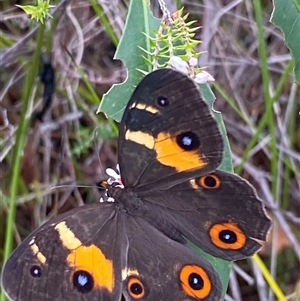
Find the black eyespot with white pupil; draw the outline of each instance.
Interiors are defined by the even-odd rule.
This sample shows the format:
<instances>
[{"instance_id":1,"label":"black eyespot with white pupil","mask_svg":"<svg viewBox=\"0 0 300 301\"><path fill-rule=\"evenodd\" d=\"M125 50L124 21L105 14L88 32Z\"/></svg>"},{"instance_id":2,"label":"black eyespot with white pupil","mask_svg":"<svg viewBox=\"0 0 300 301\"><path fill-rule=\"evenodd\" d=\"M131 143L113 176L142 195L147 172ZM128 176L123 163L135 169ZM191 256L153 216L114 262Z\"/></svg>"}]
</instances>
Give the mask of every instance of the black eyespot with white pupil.
<instances>
[{"instance_id":1,"label":"black eyespot with white pupil","mask_svg":"<svg viewBox=\"0 0 300 301\"><path fill-rule=\"evenodd\" d=\"M177 144L183 149L187 151L190 151L198 149L200 146L200 141L197 135L191 131L188 131L177 135L176 140Z\"/></svg>"},{"instance_id":2,"label":"black eyespot with white pupil","mask_svg":"<svg viewBox=\"0 0 300 301\"><path fill-rule=\"evenodd\" d=\"M188 278L188 282L190 287L194 290L199 290L203 289L204 285L203 279L202 278L199 274L195 273L191 273Z\"/></svg>"},{"instance_id":3,"label":"black eyespot with white pupil","mask_svg":"<svg viewBox=\"0 0 300 301\"><path fill-rule=\"evenodd\" d=\"M39 266L35 265L31 267L30 270L30 274L34 277L36 278L37 276L38 278L41 277L42 273L41 268Z\"/></svg>"},{"instance_id":4,"label":"black eyespot with white pupil","mask_svg":"<svg viewBox=\"0 0 300 301\"><path fill-rule=\"evenodd\" d=\"M137 283L132 283L130 286L130 290L132 294L136 295L140 295L143 291L143 286L142 288L141 284Z\"/></svg>"},{"instance_id":5,"label":"black eyespot with white pupil","mask_svg":"<svg viewBox=\"0 0 300 301\"><path fill-rule=\"evenodd\" d=\"M162 96L159 96L157 99L157 104L162 107L165 107L169 105L169 101L166 97Z\"/></svg>"},{"instance_id":6,"label":"black eyespot with white pupil","mask_svg":"<svg viewBox=\"0 0 300 301\"><path fill-rule=\"evenodd\" d=\"M91 274L86 271L80 270L82 271L76 271L73 275L73 284L76 289L80 292L83 293L87 293L91 291L93 289L94 285L94 280Z\"/></svg>"},{"instance_id":7,"label":"black eyespot with white pupil","mask_svg":"<svg viewBox=\"0 0 300 301\"><path fill-rule=\"evenodd\" d=\"M219 239L223 242L229 244L233 244L237 242L237 236L233 231L229 230L223 230L221 231L220 231L219 235Z\"/></svg>"},{"instance_id":8,"label":"black eyespot with white pupil","mask_svg":"<svg viewBox=\"0 0 300 301\"><path fill-rule=\"evenodd\" d=\"M208 187L212 188L216 186L217 184L217 182L215 178L211 176L206 176L204 180L205 185Z\"/></svg>"}]
</instances>

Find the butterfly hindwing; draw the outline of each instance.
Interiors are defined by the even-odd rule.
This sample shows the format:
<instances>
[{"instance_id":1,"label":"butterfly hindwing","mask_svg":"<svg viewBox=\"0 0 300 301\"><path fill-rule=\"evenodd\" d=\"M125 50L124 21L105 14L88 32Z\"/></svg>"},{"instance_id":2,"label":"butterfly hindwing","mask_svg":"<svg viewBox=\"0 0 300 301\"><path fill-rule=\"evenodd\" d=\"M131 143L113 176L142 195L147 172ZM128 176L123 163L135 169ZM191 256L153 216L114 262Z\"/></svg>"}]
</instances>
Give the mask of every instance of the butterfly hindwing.
<instances>
[{"instance_id":1,"label":"butterfly hindwing","mask_svg":"<svg viewBox=\"0 0 300 301\"><path fill-rule=\"evenodd\" d=\"M125 275L124 296L126 296L128 301L140 300L143 301L164 300L183 301L205 301L212 300L216 301L220 300L222 291L222 286L218 277L211 265L192 250L186 246L170 239L150 224L143 220L145 219L128 217L126 224L126 230L128 237L129 244L127 269L124 274Z\"/></svg>"},{"instance_id":2,"label":"butterfly hindwing","mask_svg":"<svg viewBox=\"0 0 300 301\"><path fill-rule=\"evenodd\" d=\"M226 260L235 260L244 258L253 254L261 248L261 244L255 240L265 240L270 226L270 220L266 215L260 199L258 198L254 189L249 183L240 177L231 173L220 171L216 171L210 174L191 179L182 183L175 185L170 189L141 193L140 195L147 209L147 218L150 222L175 239L184 241L186 238L208 253ZM168 228L176 229L171 232ZM163 223L166 219L169 223Z\"/></svg>"}]
</instances>

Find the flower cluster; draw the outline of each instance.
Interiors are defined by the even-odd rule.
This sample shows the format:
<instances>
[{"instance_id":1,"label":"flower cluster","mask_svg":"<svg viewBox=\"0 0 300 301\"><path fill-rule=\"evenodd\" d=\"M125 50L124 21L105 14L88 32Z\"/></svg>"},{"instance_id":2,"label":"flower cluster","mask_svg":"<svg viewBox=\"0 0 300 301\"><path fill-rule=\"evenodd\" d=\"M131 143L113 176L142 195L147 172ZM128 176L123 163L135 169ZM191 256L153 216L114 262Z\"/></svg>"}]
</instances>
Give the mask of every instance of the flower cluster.
<instances>
[{"instance_id":1,"label":"flower cluster","mask_svg":"<svg viewBox=\"0 0 300 301\"><path fill-rule=\"evenodd\" d=\"M155 37L149 37L151 49L150 51L143 50L149 57L144 56L145 62L153 67L154 70L159 68L168 67L172 67L190 76L196 83L205 83L214 81L214 78L207 72L203 70L204 68L197 66L198 58L202 53L195 50L195 48L201 41L194 39L195 33L200 27L193 27L193 24L197 21L191 21L187 22L188 14L182 17L182 9L172 15L162 22L160 28L154 32Z\"/></svg>"},{"instance_id":2,"label":"flower cluster","mask_svg":"<svg viewBox=\"0 0 300 301\"><path fill-rule=\"evenodd\" d=\"M43 24L46 17L47 16L51 18L53 18L52 17L49 12L49 8L50 9L56 6L52 5L50 5L50 0L42 1L44 0L38 0L36 6L30 5L17 5L15 6L19 7L24 10L26 14L31 15L31 19L35 19Z\"/></svg>"},{"instance_id":3,"label":"flower cluster","mask_svg":"<svg viewBox=\"0 0 300 301\"><path fill-rule=\"evenodd\" d=\"M177 70L183 73L190 75L195 82L199 84L207 83L209 82L213 82L214 80L213 76L207 72L203 70L199 71L198 73L194 72L193 68L197 63L197 59L193 57L187 62L178 56L172 56L169 61L171 66L175 68Z\"/></svg>"}]
</instances>

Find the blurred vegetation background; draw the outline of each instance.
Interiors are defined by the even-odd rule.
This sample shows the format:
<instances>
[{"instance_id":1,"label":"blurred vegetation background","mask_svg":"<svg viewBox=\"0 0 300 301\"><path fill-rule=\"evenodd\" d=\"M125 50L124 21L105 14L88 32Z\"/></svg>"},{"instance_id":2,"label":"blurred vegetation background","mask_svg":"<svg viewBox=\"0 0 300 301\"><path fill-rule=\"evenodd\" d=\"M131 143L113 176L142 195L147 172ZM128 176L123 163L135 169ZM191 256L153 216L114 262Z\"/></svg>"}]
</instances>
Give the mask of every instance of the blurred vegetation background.
<instances>
[{"instance_id":1,"label":"blurred vegetation background","mask_svg":"<svg viewBox=\"0 0 300 301\"><path fill-rule=\"evenodd\" d=\"M0 85L0 179L1 183L0 208L0 268L2 267L5 244L5 232L8 226L7 209L13 195L16 200L16 218L12 222L14 233L13 248L17 246L28 234L50 218L60 213L85 203L97 202L102 193L98 184L106 177L104 168L116 166L117 124L107 120L104 114L96 114L100 98L114 84L126 80L126 69L122 62L112 59L123 30L129 4L129 0L95 1L91 0L51 1L56 7L50 11L54 19L47 18L44 26L33 20L15 5L36 4L31 1L15 1L1 0L0 25L1 64ZM281 31L270 22L272 3L265 0L245 1L207 0L201 1L192 0L188 1L165 1L171 13L184 6L184 11L201 26L196 35L202 42L198 49L205 52L199 59L200 66L205 66L217 81L211 86L217 97L214 108L222 112L232 149L235 170L255 186L273 220L273 227L268 242L259 253L288 300L296 300L297 284L299 293L300 265L299 227L300 223L300 90L293 77L293 64ZM230 282L226 300L276 300L256 265L250 259L236 263L230 277ZM157 1L151 1L151 7L156 17L162 17ZM14 170L20 162L20 172ZM21 126L23 134L16 134ZM16 152L18 144L22 151Z\"/></svg>"}]
</instances>

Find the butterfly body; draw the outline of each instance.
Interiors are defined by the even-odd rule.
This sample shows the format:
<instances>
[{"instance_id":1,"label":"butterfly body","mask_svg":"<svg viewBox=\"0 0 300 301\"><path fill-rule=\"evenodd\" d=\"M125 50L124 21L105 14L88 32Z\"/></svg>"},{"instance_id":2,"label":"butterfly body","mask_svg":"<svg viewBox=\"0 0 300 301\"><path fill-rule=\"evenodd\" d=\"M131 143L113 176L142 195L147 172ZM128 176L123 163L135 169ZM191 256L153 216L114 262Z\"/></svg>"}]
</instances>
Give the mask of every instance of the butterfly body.
<instances>
[{"instance_id":1,"label":"butterfly body","mask_svg":"<svg viewBox=\"0 0 300 301\"><path fill-rule=\"evenodd\" d=\"M8 297L14 301L69 301L74 300L87 301L196 301L213 301L221 299L222 291L221 282L212 265L186 245L189 241L214 256L227 260L235 260L250 256L261 247L257 240L265 240L270 223L252 186L237 175L217 169L222 159L223 143L218 126L205 102L201 99L199 91L195 84L183 74L170 69L161 69L147 75L136 88L125 110L120 127L118 154L122 186L115 182L107 186L107 193L114 201L83 206L67 212L47 222L25 239L5 265L2 275L2 285Z\"/></svg>"}]
</instances>

